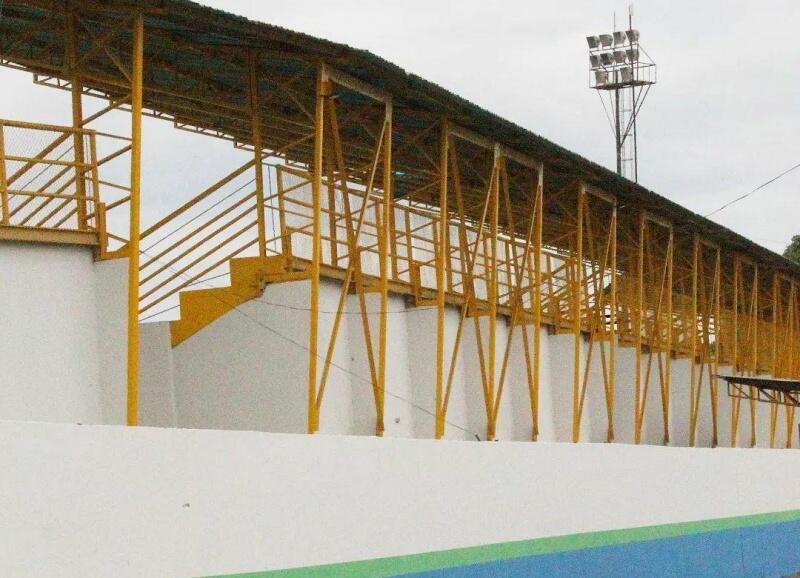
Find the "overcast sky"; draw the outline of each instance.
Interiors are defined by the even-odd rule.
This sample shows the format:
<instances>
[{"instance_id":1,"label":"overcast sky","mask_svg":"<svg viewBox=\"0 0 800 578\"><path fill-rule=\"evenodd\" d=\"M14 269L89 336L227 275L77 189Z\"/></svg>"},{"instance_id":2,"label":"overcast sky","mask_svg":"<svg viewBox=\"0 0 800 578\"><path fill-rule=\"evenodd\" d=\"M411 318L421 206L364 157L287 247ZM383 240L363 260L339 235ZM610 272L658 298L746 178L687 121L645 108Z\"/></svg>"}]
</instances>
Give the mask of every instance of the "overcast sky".
<instances>
[{"instance_id":1,"label":"overcast sky","mask_svg":"<svg viewBox=\"0 0 800 578\"><path fill-rule=\"evenodd\" d=\"M799 0L741 1L646 0L635 3L634 25L641 30L641 43L658 65L658 83L651 91L639 121L640 183L702 215L800 162L800 4ZM298 0L203 0L207 5L370 51L598 163L614 169L613 138L597 94L588 88L587 34L611 31L614 10L620 23L627 17L627 3L608 0L487 2L483 0L385 2ZM170 182L199 190L214 180L197 169L199 163L216 177L230 170L236 154L226 143L177 135L170 128L146 126L146 138L164 145L144 156L152 171L145 181L145 201L169 195ZM779 253L792 235L800 232L800 169L712 218ZM25 75L0 69L0 85L15 89L0 91L0 117L63 122L68 119L69 103L66 93L54 103L53 91L33 86Z\"/></svg>"}]
</instances>

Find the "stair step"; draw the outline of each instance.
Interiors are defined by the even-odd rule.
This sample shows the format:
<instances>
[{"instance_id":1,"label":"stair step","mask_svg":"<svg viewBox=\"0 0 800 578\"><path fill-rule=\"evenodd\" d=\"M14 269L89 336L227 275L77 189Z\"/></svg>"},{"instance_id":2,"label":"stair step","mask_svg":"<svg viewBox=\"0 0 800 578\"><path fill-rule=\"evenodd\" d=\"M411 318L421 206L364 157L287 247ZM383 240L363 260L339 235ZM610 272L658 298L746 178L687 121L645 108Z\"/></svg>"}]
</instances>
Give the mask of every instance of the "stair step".
<instances>
[{"instance_id":1,"label":"stair step","mask_svg":"<svg viewBox=\"0 0 800 578\"><path fill-rule=\"evenodd\" d=\"M238 306L261 295L264 287L273 278L287 272L289 263L285 256L265 257L245 257L231 259L229 263L231 284L227 287L183 291L179 294L180 306L180 319L170 323L172 347L175 347L214 321Z\"/></svg>"},{"instance_id":2,"label":"stair step","mask_svg":"<svg viewBox=\"0 0 800 578\"><path fill-rule=\"evenodd\" d=\"M235 258L230 260L230 277L232 286L246 286L258 281L260 277L264 276L275 275L285 272L288 268L288 259L283 255L263 258L259 257L251 257Z\"/></svg>"}]
</instances>

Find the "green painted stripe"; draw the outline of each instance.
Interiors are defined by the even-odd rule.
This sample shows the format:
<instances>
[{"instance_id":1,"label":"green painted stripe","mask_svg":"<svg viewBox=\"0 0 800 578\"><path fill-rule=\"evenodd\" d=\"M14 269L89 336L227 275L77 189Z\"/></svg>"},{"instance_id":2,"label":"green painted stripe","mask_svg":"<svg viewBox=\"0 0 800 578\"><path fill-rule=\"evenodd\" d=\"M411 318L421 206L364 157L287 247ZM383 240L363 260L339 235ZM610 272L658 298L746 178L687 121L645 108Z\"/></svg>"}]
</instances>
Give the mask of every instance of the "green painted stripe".
<instances>
[{"instance_id":1,"label":"green painted stripe","mask_svg":"<svg viewBox=\"0 0 800 578\"><path fill-rule=\"evenodd\" d=\"M309 567L218 576L209 578L272 578L276 577L297 578L369 578L435 570L514 558L660 539L800 520L800 509L780 512L642 527L629 529L600 531L463 548L409 555Z\"/></svg>"}]
</instances>

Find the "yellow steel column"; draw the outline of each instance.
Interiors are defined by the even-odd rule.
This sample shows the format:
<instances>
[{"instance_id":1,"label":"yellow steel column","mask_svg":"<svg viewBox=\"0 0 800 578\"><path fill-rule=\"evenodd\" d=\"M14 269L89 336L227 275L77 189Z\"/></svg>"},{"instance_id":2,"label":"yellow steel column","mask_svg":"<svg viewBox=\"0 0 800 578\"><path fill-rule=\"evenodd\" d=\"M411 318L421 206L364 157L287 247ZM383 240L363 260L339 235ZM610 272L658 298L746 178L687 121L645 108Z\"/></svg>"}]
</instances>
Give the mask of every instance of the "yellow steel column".
<instances>
[{"instance_id":1,"label":"yellow steel column","mask_svg":"<svg viewBox=\"0 0 800 578\"><path fill-rule=\"evenodd\" d=\"M76 129L80 129L83 124L82 95L82 80L79 68L78 42L76 21L77 17L74 10L69 9L66 15L66 31L67 63L71 87L72 126ZM78 228L82 230L86 228L87 206L86 200L85 171L83 165L85 157L83 133L77 130L74 133L75 188Z\"/></svg>"},{"instance_id":2,"label":"yellow steel column","mask_svg":"<svg viewBox=\"0 0 800 578\"><path fill-rule=\"evenodd\" d=\"M753 263L754 272L752 292L751 321L753 325L753 335L751 355L752 355L752 375L756 375L758 370L758 343L759 311L759 274L758 263ZM757 441L757 430L756 423L757 417L755 395L755 389L752 385L750 388L750 418L751 434L750 447L756 447Z\"/></svg>"},{"instance_id":3,"label":"yellow steel column","mask_svg":"<svg viewBox=\"0 0 800 578\"><path fill-rule=\"evenodd\" d=\"M131 131L130 216L128 254L129 261L128 282L128 320L127 383L127 425L138 425L138 369L139 323L138 319L139 303L139 264L141 169L142 144L141 127L143 90L144 40L144 19L141 12L136 12L133 21L133 35L131 85Z\"/></svg>"},{"instance_id":4,"label":"yellow steel column","mask_svg":"<svg viewBox=\"0 0 800 578\"><path fill-rule=\"evenodd\" d=\"M670 222L668 248L666 259L668 260L667 265L667 326L666 330L667 336L665 363L665 381L664 388L666 400L665 404L663 445L669 445L671 437L670 430L670 410L671 388L671 365L673 342L673 295L674 291L673 282L674 242L674 229Z\"/></svg>"},{"instance_id":5,"label":"yellow steel column","mask_svg":"<svg viewBox=\"0 0 800 578\"><path fill-rule=\"evenodd\" d=\"M732 321L733 326L732 331L732 371L734 375L740 375L739 348L739 294L740 272L741 266L739 254L735 253L733 259L733 288ZM737 447L737 441L741 400L738 396L731 399L732 408L731 411L731 432L730 443L731 447Z\"/></svg>"},{"instance_id":6,"label":"yellow steel column","mask_svg":"<svg viewBox=\"0 0 800 578\"><path fill-rule=\"evenodd\" d=\"M615 200L612 209L610 240L610 269L611 273L610 286L609 353L608 384L607 400L608 408L608 422L607 442L612 443L615 438L614 420L613 422L616 379L617 319L617 230L618 226L617 213L617 204Z\"/></svg>"},{"instance_id":7,"label":"yellow steel column","mask_svg":"<svg viewBox=\"0 0 800 578\"><path fill-rule=\"evenodd\" d=\"M0 223L7 225L10 219L9 212L8 186L7 179L5 154L4 133L4 126L1 120L0 123Z\"/></svg>"},{"instance_id":8,"label":"yellow steel column","mask_svg":"<svg viewBox=\"0 0 800 578\"><path fill-rule=\"evenodd\" d=\"M535 203L534 218L536 219L534 239L534 263L533 314L534 319L533 328L534 333L533 384L534 425L532 435L533 441L538 440L539 428L538 412L539 402L540 374L541 328L541 254L542 250L543 212L543 175L544 165L540 164L538 170L538 177Z\"/></svg>"},{"instance_id":9,"label":"yellow steel column","mask_svg":"<svg viewBox=\"0 0 800 578\"><path fill-rule=\"evenodd\" d=\"M492 190L490 200L491 205L490 226L489 263L486 271L487 281L488 339L488 380L487 384L489 405L489 411L487 429L487 440L494 440L496 433L496 416L493 411L495 394L496 372L496 345L497 323L498 277L497 265L498 257L499 198L500 188L500 169L501 157L499 147L495 145Z\"/></svg>"},{"instance_id":10,"label":"yellow steel column","mask_svg":"<svg viewBox=\"0 0 800 578\"><path fill-rule=\"evenodd\" d=\"M635 378L634 441L637 445L641 443L642 419L647 400L642 398L642 377L641 373L642 361L642 342L644 307L644 272L645 228L646 224L645 215L641 212L638 219L638 243L636 273L637 281L636 280L637 294L634 332L635 330Z\"/></svg>"},{"instance_id":11,"label":"yellow steel column","mask_svg":"<svg viewBox=\"0 0 800 578\"><path fill-rule=\"evenodd\" d=\"M577 218L576 245L574 271L572 282L573 350L573 411L572 440L575 444L580 441L581 417L580 401L581 393L581 314L583 283L583 217L585 197L585 186L581 180L578 187L577 204Z\"/></svg>"},{"instance_id":12,"label":"yellow steel column","mask_svg":"<svg viewBox=\"0 0 800 578\"><path fill-rule=\"evenodd\" d=\"M795 337L794 333L795 327L795 282L792 280L788 280L789 286L789 296L788 311L786 344L788 342L787 363L788 368L786 377L791 378L797 378L794 369L794 341ZM792 447L795 407L788 405L785 407L786 415L786 441L785 446L788 450Z\"/></svg>"},{"instance_id":13,"label":"yellow steel column","mask_svg":"<svg viewBox=\"0 0 800 578\"><path fill-rule=\"evenodd\" d=\"M690 339L689 357L690 361L690 378L691 380L689 393L690 399L689 432L689 446L693 447L695 443L697 411L695 400L696 396L695 391L697 387L696 380L697 370L696 366L698 309L697 303L698 295L698 277L699 257L700 245L699 238L696 233L693 238L692 292Z\"/></svg>"},{"instance_id":14,"label":"yellow steel column","mask_svg":"<svg viewBox=\"0 0 800 578\"><path fill-rule=\"evenodd\" d=\"M777 346L778 318L780 309L779 290L779 286L780 280L777 272L773 273L772 296L772 330L771 341L772 363L772 377L776 379L778 372L778 355ZM770 430L769 447L774 449L776 440L776 432L778 412L777 411L778 407L774 402L770 404Z\"/></svg>"},{"instance_id":15,"label":"yellow steel column","mask_svg":"<svg viewBox=\"0 0 800 578\"><path fill-rule=\"evenodd\" d=\"M392 229L390 222L394 217L393 204L392 177L392 102L388 99L385 104L385 110L383 154L383 214L381 220L381 227L378 232L379 241L380 307L378 377L377 392L379 396L377 408L376 436L383 436L384 432L385 390L387 379L387 349L388 303L389 251L390 241L389 236Z\"/></svg>"},{"instance_id":16,"label":"yellow steel column","mask_svg":"<svg viewBox=\"0 0 800 578\"><path fill-rule=\"evenodd\" d=\"M449 246L448 237L449 233L448 204L448 126L446 120L442 120L441 127L439 159L439 206L439 228L440 232L436 249L437 314L435 406L436 410L435 423L435 438L440 439L444 436L445 418L443 403L444 389L444 350L445 328L445 256Z\"/></svg>"},{"instance_id":17,"label":"yellow steel column","mask_svg":"<svg viewBox=\"0 0 800 578\"><path fill-rule=\"evenodd\" d=\"M248 88L252 138L254 150L254 162L256 193L257 222L259 257L266 258L266 235L263 168L262 160L263 152L259 98L258 73L258 55L255 50L250 49L248 53Z\"/></svg>"},{"instance_id":18,"label":"yellow steel column","mask_svg":"<svg viewBox=\"0 0 800 578\"><path fill-rule=\"evenodd\" d=\"M315 433L319 426L319 413L316 402L317 382L317 361L319 310L320 271L321 259L321 196L323 161L324 133L323 129L325 101L331 90L325 65L321 64L319 69L316 90L316 100L312 170L312 250L310 270L309 344L308 405L308 433Z\"/></svg>"},{"instance_id":19,"label":"yellow steel column","mask_svg":"<svg viewBox=\"0 0 800 578\"><path fill-rule=\"evenodd\" d=\"M709 385L712 420L712 447L717 447L719 443L718 410L718 390L717 386L718 382L717 377L719 365L720 349L721 296L721 281L722 277L721 268L721 249L718 245L715 249L715 262L714 279L712 287L715 349L713 357L710 361L709 376ZM707 338L707 347L710 347L710 334Z\"/></svg>"}]
</instances>

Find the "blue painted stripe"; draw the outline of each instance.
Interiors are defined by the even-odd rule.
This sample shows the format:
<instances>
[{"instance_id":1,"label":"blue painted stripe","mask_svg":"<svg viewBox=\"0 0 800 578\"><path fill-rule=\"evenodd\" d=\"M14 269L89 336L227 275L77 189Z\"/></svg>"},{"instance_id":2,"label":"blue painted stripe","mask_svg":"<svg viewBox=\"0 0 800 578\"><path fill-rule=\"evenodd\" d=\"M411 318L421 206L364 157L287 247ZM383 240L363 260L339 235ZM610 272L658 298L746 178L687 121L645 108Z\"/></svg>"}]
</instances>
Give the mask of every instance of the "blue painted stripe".
<instances>
[{"instance_id":1,"label":"blue painted stripe","mask_svg":"<svg viewBox=\"0 0 800 578\"><path fill-rule=\"evenodd\" d=\"M588 577L596 578L665 577L719 578L724 577L750 578L757 577L779 578L800 571L800 521L785 522L615 545L515 558L402 575L417 578L513 578Z\"/></svg>"}]
</instances>

